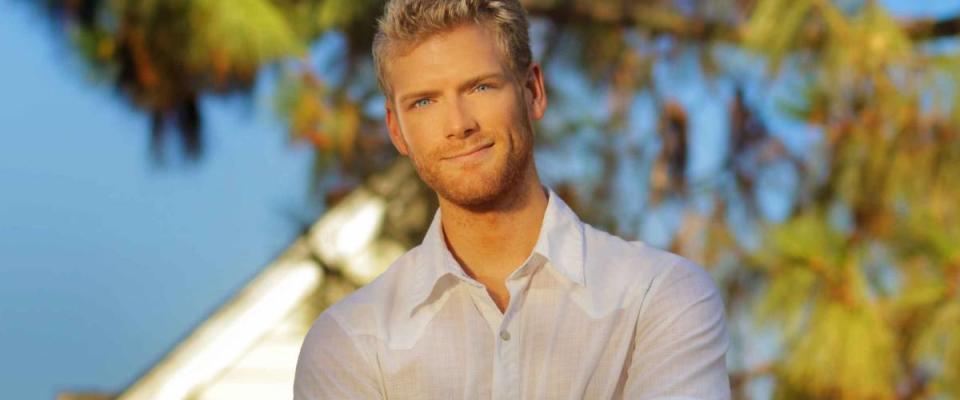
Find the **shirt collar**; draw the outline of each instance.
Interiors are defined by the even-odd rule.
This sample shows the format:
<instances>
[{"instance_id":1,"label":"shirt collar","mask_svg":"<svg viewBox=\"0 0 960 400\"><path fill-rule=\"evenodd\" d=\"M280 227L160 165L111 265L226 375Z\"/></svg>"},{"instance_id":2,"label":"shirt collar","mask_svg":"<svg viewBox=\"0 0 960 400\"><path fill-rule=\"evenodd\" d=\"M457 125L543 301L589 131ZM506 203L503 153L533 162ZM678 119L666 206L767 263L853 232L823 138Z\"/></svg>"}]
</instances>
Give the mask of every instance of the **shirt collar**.
<instances>
[{"instance_id":1,"label":"shirt collar","mask_svg":"<svg viewBox=\"0 0 960 400\"><path fill-rule=\"evenodd\" d=\"M577 284L585 286L584 261L584 225L577 216L561 198L552 190L548 189L548 202L537 241L533 249L533 254L541 256L563 276ZM477 283L467 276L450 252L446 245L442 230L440 209L437 211L421 245L421 255L417 261L415 282L410 310L411 315L421 305L428 302L437 285L443 278L450 276L475 284Z\"/></svg>"}]
</instances>

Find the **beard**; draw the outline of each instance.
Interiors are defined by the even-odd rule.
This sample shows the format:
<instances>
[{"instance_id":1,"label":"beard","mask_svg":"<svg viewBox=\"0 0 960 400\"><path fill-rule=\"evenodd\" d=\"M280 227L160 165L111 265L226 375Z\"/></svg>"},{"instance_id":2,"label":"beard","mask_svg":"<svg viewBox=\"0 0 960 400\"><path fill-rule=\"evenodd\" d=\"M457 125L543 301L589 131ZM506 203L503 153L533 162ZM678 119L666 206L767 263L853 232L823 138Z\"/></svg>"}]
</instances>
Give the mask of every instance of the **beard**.
<instances>
[{"instance_id":1,"label":"beard","mask_svg":"<svg viewBox=\"0 0 960 400\"><path fill-rule=\"evenodd\" d=\"M447 149L441 149L423 157L410 155L413 164L422 180L442 198L460 207L475 212L490 211L510 203L521 193L524 180L532 161L533 146L532 127L529 121L524 118L519 134L503 136L494 147L507 146L506 155L499 157L494 153L492 159L474 169L460 170L458 174L444 169L449 167L441 161L443 155L455 153ZM480 140L482 133L473 134ZM458 148L469 148L469 146L458 146Z\"/></svg>"}]
</instances>

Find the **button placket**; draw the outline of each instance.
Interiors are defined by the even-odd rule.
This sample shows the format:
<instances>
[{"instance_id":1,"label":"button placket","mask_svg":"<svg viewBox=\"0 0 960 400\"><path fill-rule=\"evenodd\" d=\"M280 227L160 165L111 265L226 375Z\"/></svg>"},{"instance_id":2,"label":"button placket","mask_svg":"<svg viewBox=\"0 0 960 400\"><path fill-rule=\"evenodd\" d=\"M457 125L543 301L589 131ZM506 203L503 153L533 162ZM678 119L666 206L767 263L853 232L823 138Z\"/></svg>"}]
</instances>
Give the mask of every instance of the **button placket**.
<instances>
[{"instance_id":1,"label":"button placket","mask_svg":"<svg viewBox=\"0 0 960 400\"><path fill-rule=\"evenodd\" d=\"M505 329L501 331L500 343L498 343L499 351L497 355L498 361L498 366L500 377L501 390L502 398L509 399L519 399L520 393L519 383L520 379L519 372L519 341L515 339L511 340L511 335L509 331Z\"/></svg>"},{"instance_id":2,"label":"button placket","mask_svg":"<svg viewBox=\"0 0 960 400\"><path fill-rule=\"evenodd\" d=\"M501 398L508 399L520 399L519 374L519 336L518 327L513 323L524 303L523 295L524 289L529 280L526 275L506 282L511 292L511 301L504 313L502 321L499 327L499 338L497 345L497 366L500 377L499 381Z\"/></svg>"},{"instance_id":3,"label":"button placket","mask_svg":"<svg viewBox=\"0 0 960 400\"><path fill-rule=\"evenodd\" d=\"M496 315L498 322L495 326L495 346L493 380L493 388L494 398L501 399L520 399L519 348L519 333L516 326L512 328L515 332L511 332L512 321L516 317L524 302L525 290L531 279L528 267L521 271L507 280L506 284L511 296L510 302L502 314L496 308L489 296L484 303L488 305L485 309Z\"/></svg>"}]
</instances>

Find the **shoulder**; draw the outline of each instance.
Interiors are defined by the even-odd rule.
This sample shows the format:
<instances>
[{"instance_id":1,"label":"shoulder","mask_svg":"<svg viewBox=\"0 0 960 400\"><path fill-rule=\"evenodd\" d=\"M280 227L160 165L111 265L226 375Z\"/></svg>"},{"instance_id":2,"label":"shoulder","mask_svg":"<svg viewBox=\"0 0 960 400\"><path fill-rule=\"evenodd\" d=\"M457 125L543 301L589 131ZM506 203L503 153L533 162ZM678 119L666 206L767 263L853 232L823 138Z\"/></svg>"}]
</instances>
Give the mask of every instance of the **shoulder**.
<instances>
[{"instance_id":1,"label":"shoulder","mask_svg":"<svg viewBox=\"0 0 960 400\"><path fill-rule=\"evenodd\" d=\"M712 293L716 290L711 277L700 265L679 255L636 241L628 241L588 225L584 224L585 257L584 264L586 284L596 305L605 308L625 308L638 302L647 303L654 297L682 295L661 290L665 287L683 286L685 292L704 293Z\"/></svg>"},{"instance_id":2,"label":"shoulder","mask_svg":"<svg viewBox=\"0 0 960 400\"><path fill-rule=\"evenodd\" d=\"M414 281L417 277L415 273L422 248L418 246L405 253L391 264L382 274L366 285L359 288L325 310L315 321L310 331L328 329L320 325L328 325L334 323L348 335L352 336L365 335L383 339L387 328L402 312L407 303L403 300L410 298L409 294L413 289Z\"/></svg>"}]
</instances>

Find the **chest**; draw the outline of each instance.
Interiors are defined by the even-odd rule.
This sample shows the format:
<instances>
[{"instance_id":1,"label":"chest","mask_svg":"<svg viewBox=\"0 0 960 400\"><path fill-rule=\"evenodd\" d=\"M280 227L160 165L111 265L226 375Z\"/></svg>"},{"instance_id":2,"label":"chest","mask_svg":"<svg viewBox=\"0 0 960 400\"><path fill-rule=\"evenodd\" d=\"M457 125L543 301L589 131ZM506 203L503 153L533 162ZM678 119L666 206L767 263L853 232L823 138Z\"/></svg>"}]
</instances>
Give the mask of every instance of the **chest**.
<instances>
[{"instance_id":1,"label":"chest","mask_svg":"<svg viewBox=\"0 0 960 400\"><path fill-rule=\"evenodd\" d=\"M418 398L513 399L526 398L612 398L625 378L623 372L633 350L632 345L636 320L636 310L616 309L602 315L590 315L575 298L561 288L530 287L514 295L506 312L501 312L485 288L464 286L452 291L426 325L407 348L392 348L384 342L377 351L384 389L390 399Z\"/></svg>"}]
</instances>

